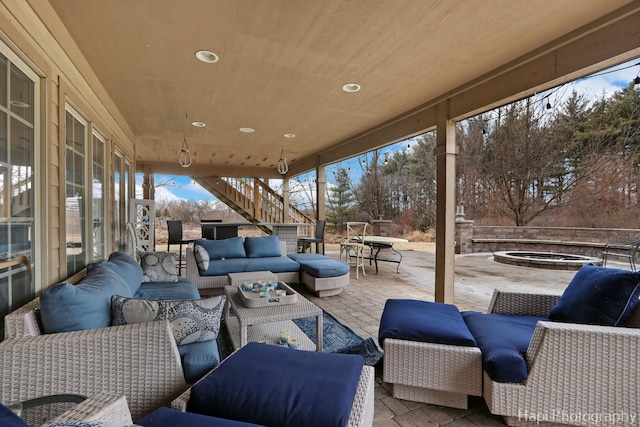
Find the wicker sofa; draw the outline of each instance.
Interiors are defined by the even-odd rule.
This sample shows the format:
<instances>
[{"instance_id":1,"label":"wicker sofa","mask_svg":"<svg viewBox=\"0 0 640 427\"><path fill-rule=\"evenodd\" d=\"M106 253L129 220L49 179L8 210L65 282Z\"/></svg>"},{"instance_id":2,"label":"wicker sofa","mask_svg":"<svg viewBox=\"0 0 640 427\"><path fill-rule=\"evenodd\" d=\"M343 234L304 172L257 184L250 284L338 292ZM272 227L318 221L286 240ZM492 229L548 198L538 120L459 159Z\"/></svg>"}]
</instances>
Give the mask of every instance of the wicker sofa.
<instances>
[{"instance_id":1,"label":"wicker sofa","mask_svg":"<svg viewBox=\"0 0 640 427\"><path fill-rule=\"evenodd\" d=\"M197 240L186 250L186 277L193 281L199 289L209 290L222 288L228 284L227 274L231 273L261 271L270 271L276 275L279 281L287 283L302 283L320 297L338 295L350 282L349 265L333 258L317 254L287 254L286 242L279 240L278 236L267 236L263 237L248 237L244 239L237 237L218 241L206 240ZM203 265L202 254L208 258ZM207 252L198 253L199 249Z\"/></svg>"},{"instance_id":2,"label":"wicker sofa","mask_svg":"<svg viewBox=\"0 0 640 427\"><path fill-rule=\"evenodd\" d=\"M384 338L383 345L385 353L383 371L383 380L393 384L393 396L411 400L463 408L467 406L467 395L482 395L491 413L502 416L510 426L558 425L629 425L635 423L633 417L640 413L640 311L637 307L640 275L634 272L618 273L613 269L588 266L597 273L626 275L629 279L628 294L621 298L626 319L612 327L557 319L565 296L577 296L569 291L578 280L579 272L563 295L529 294L495 291L487 314L504 321L479 332L468 324L473 336L485 342L493 336L509 335L510 319L525 319L532 331L522 353L515 349L499 348L500 352L492 359L486 354L487 349L480 344L467 346L399 338ZM495 374L505 361L511 362L521 357L526 376L516 381L510 381ZM600 296L592 301L595 308L607 306L610 299ZM463 312L464 320L468 322L467 313L480 317L482 313ZM613 293L618 292L615 287L609 287ZM585 300L575 300L586 306ZM385 316L383 312L381 334ZM389 330L388 323L383 329Z\"/></svg>"},{"instance_id":3,"label":"wicker sofa","mask_svg":"<svg viewBox=\"0 0 640 427\"><path fill-rule=\"evenodd\" d=\"M4 380L0 392L0 401L7 402L18 401L45 395L64 393L77 393L90 396L102 391L126 396L134 418L147 413L159 406L167 404L188 386L185 378L187 362L192 358L190 351L198 353L193 357L195 366L205 358L208 364L202 375L219 362L217 343L213 341L177 346L174 330L168 320L110 326L110 316L104 325L98 323L111 314L111 294L131 294L149 299L199 299L199 294L195 285L186 279L175 282L156 282L140 283L142 272L134 259L123 253L116 252L110 256L110 260L88 268L89 272L76 286L66 283L50 287L38 297L5 317L5 340L0 343L0 377ZM63 332L52 331L50 321L57 316L57 328ZM116 285L118 276L127 276L128 283ZM48 297L50 309L46 310L42 304ZM120 271L114 276L108 274L111 269ZM84 299L73 299L82 293ZM84 282L92 276L89 286ZM52 313L52 309L60 310L58 314ZM136 287L135 292L127 287Z\"/></svg>"}]
</instances>

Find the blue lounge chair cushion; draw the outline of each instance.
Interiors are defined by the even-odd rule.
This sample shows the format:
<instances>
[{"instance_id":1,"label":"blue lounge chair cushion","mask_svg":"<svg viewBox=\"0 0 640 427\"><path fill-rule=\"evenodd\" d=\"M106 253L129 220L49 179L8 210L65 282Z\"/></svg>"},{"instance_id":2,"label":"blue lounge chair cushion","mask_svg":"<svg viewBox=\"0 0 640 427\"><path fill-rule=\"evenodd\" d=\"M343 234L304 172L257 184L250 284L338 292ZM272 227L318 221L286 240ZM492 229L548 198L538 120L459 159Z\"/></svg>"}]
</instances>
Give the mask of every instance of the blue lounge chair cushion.
<instances>
[{"instance_id":1,"label":"blue lounge chair cushion","mask_svg":"<svg viewBox=\"0 0 640 427\"><path fill-rule=\"evenodd\" d=\"M142 268L134 258L125 252L121 251L117 251L110 254L108 261L99 262L90 264L86 267L89 274L91 270L97 266L103 265L111 269L126 281L132 292L128 296L132 296L137 291L141 284L143 276L143 272Z\"/></svg>"},{"instance_id":2,"label":"blue lounge chair cushion","mask_svg":"<svg viewBox=\"0 0 640 427\"><path fill-rule=\"evenodd\" d=\"M165 407L161 407L140 419L136 421L136 425L147 427L238 427L260 427L256 424L253 424L230 420L187 412L181 412Z\"/></svg>"},{"instance_id":3,"label":"blue lounge chair cushion","mask_svg":"<svg viewBox=\"0 0 640 427\"><path fill-rule=\"evenodd\" d=\"M550 319L539 316L486 313L468 311L461 314L478 344L483 356L483 368L494 381L504 383L516 383L524 381L528 375L527 364L523 356L527 349L538 321Z\"/></svg>"},{"instance_id":4,"label":"blue lounge chair cushion","mask_svg":"<svg viewBox=\"0 0 640 427\"><path fill-rule=\"evenodd\" d=\"M576 274L557 303L550 312L549 318L554 321L611 326L623 325L630 317L639 301L640 291L640 272L601 267L590 264L582 267Z\"/></svg>"},{"instance_id":5,"label":"blue lounge chair cushion","mask_svg":"<svg viewBox=\"0 0 640 427\"><path fill-rule=\"evenodd\" d=\"M15 414L12 410L0 403L0 426L7 427L30 427L22 418Z\"/></svg>"},{"instance_id":6,"label":"blue lounge chair cushion","mask_svg":"<svg viewBox=\"0 0 640 427\"><path fill-rule=\"evenodd\" d=\"M380 323L378 341L382 347L386 338L393 338L403 340L451 345L468 346L477 346L476 341L464 321L461 314L455 305L408 299L388 299L385 305Z\"/></svg>"},{"instance_id":7,"label":"blue lounge chair cushion","mask_svg":"<svg viewBox=\"0 0 640 427\"><path fill-rule=\"evenodd\" d=\"M363 358L356 355L309 352L250 342L225 360L221 365L192 387L187 411L229 419L271 426L306 427L346 426L350 417L351 409L363 366Z\"/></svg>"}]
</instances>

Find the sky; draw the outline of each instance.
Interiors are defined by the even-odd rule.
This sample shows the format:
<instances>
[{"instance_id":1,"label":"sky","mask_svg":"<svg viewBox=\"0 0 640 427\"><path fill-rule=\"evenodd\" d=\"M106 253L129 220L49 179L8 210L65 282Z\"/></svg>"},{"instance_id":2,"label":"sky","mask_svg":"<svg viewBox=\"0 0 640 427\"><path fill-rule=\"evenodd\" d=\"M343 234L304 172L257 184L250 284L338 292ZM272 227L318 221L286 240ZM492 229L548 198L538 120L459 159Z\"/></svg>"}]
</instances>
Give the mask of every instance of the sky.
<instances>
[{"instance_id":1,"label":"sky","mask_svg":"<svg viewBox=\"0 0 640 427\"><path fill-rule=\"evenodd\" d=\"M630 82L640 74L640 57L627 62L566 84L537 95L551 103L556 104L569 97L574 90L592 99L596 99L604 96L608 97L620 89L628 86ZM156 200L173 201L198 201L203 200L216 201L216 198L187 176L155 175L155 187ZM347 169L353 180L357 181L362 173L362 161L367 154L326 166L327 185L333 184L335 171L340 167ZM294 178L290 184L291 189L304 187L303 195L298 196L303 199L314 197L315 177L315 171ZM382 149L383 154L387 152L395 152L406 149L411 150L412 141L408 140L391 145ZM137 174L136 179L136 193L138 197L142 197L142 174ZM274 180L270 185L275 188L279 188L282 180Z\"/></svg>"}]
</instances>

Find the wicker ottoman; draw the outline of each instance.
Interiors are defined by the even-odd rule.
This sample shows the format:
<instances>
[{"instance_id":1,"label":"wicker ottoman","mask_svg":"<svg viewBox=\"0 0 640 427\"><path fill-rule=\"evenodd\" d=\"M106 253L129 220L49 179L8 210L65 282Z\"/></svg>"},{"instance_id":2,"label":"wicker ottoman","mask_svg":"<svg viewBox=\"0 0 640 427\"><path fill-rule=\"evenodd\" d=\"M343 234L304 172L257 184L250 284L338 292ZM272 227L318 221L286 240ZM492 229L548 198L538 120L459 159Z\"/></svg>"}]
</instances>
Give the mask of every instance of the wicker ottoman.
<instances>
[{"instance_id":1,"label":"wicker ottoman","mask_svg":"<svg viewBox=\"0 0 640 427\"><path fill-rule=\"evenodd\" d=\"M384 350L383 367L383 381L393 384L393 397L402 399L464 409L468 408L468 395L482 396L482 355L457 308L452 305L410 300L388 300L381 319L379 339Z\"/></svg>"}]
</instances>

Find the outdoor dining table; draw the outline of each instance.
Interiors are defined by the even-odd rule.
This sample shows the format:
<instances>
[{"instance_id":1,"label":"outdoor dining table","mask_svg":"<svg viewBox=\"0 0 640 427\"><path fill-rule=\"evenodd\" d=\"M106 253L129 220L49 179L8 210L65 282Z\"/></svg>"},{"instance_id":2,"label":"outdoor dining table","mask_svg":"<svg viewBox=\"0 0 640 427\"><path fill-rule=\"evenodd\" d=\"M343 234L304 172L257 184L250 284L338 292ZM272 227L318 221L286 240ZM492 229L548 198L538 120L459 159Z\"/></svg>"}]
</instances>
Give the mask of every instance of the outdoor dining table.
<instances>
[{"instance_id":1,"label":"outdoor dining table","mask_svg":"<svg viewBox=\"0 0 640 427\"><path fill-rule=\"evenodd\" d=\"M370 254L368 258L370 262L373 261L375 265L375 273L378 274L378 261L397 263L397 273L399 273L399 266L402 260L402 254L392 247L397 243L407 243L408 239L372 235L370 236L365 236L362 240L363 244L369 246L370 250ZM379 252L384 249L389 249L396 254L400 257L396 259L384 258L379 258Z\"/></svg>"}]
</instances>

